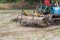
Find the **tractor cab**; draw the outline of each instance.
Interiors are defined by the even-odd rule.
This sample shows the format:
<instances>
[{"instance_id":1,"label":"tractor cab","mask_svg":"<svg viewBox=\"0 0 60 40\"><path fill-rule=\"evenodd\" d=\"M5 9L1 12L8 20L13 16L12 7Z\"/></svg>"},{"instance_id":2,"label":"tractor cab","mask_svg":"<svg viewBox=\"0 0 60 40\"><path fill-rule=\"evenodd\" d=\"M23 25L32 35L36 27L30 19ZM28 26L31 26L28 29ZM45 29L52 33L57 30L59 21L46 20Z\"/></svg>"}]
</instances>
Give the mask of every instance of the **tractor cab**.
<instances>
[{"instance_id":1,"label":"tractor cab","mask_svg":"<svg viewBox=\"0 0 60 40\"><path fill-rule=\"evenodd\" d=\"M52 7L50 11L51 14L60 15L60 7Z\"/></svg>"},{"instance_id":2,"label":"tractor cab","mask_svg":"<svg viewBox=\"0 0 60 40\"><path fill-rule=\"evenodd\" d=\"M56 6L52 6L50 9L50 13L56 15L60 15L60 7L59 0L56 0L56 3L54 5Z\"/></svg>"},{"instance_id":3,"label":"tractor cab","mask_svg":"<svg viewBox=\"0 0 60 40\"><path fill-rule=\"evenodd\" d=\"M48 7L46 3L45 5L43 4L38 6L37 8L37 12L45 14L60 14L60 8L57 0L56 1L55 3L53 2L52 1L50 7L48 4Z\"/></svg>"}]
</instances>

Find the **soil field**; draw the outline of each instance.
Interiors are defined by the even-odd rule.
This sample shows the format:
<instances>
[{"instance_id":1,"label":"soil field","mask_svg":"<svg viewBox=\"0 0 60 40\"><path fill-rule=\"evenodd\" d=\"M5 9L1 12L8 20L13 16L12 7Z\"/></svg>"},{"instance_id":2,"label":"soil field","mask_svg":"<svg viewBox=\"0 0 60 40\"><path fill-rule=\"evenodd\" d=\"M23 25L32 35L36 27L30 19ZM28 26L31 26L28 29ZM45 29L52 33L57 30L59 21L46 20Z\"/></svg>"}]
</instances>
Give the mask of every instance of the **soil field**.
<instances>
[{"instance_id":1,"label":"soil field","mask_svg":"<svg viewBox=\"0 0 60 40\"><path fill-rule=\"evenodd\" d=\"M12 21L11 19L13 19L17 17L21 12L21 10L0 10L0 40L60 40L60 26L56 26L44 27L39 26L39 27L37 26L33 27L31 26L27 27L29 26L25 27L27 26L22 26L18 23ZM29 10L30 13L32 13L32 10Z\"/></svg>"}]
</instances>

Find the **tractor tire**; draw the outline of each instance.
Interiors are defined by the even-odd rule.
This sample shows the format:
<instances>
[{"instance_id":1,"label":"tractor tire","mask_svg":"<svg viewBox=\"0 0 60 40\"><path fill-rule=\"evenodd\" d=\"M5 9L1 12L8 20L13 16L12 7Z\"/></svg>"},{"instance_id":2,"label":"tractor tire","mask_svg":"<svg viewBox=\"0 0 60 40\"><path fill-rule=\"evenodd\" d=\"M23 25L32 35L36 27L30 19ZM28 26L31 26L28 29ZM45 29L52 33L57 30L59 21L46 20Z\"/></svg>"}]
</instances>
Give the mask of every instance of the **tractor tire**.
<instances>
[{"instance_id":1,"label":"tractor tire","mask_svg":"<svg viewBox=\"0 0 60 40\"><path fill-rule=\"evenodd\" d=\"M45 26L49 26L52 25L52 22L49 15L45 15L44 19L43 17L43 21L45 25ZM49 19L50 19L50 20L49 21Z\"/></svg>"},{"instance_id":2,"label":"tractor tire","mask_svg":"<svg viewBox=\"0 0 60 40\"><path fill-rule=\"evenodd\" d=\"M55 20L54 23L56 25L60 25L60 20Z\"/></svg>"}]
</instances>

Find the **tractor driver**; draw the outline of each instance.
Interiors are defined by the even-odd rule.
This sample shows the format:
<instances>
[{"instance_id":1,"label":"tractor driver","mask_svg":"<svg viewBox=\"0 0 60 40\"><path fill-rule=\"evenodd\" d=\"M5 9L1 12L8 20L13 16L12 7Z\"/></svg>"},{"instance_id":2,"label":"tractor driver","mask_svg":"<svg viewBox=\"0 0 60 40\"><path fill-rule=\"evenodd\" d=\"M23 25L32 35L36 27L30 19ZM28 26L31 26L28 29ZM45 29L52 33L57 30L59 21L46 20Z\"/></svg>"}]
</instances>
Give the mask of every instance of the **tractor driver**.
<instances>
[{"instance_id":1,"label":"tractor driver","mask_svg":"<svg viewBox=\"0 0 60 40\"><path fill-rule=\"evenodd\" d=\"M44 4L46 6L51 6L51 0L42 0L42 4Z\"/></svg>"},{"instance_id":2,"label":"tractor driver","mask_svg":"<svg viewBox=\"0 0 60 40\"><path fill-rule=\"evenodd\" d=\"M48 13L49 15L49 11L52 5L51 2L51 0L42 0L42 2L45 8L43 11L43 14L47 15Z\"/></svg>"},{"instance_id":3,"label":"tractor driver","mask_svg":"<svg viewBox=\"0 0 60 40\"><path fill-rule=\"evenodd\" d=\"M51 0L41 0L42 2L42 4L37 6L36 10L37 10L38 13L41 13L46 15L50 13L49 12L51 7Z\"/></svg>"}]
</instances>

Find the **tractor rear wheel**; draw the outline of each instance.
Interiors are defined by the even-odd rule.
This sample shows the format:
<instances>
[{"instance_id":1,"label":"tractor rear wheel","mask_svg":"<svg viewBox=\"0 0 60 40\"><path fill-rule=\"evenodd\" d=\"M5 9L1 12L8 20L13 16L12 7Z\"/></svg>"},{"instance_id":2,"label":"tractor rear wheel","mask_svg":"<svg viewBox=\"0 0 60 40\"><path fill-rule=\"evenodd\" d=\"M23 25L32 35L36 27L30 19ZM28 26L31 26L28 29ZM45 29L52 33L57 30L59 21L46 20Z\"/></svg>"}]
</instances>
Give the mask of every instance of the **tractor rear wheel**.
<instances>
[{"instance_id":1,"label":"tractor rear wheel","mask_svg":"<svg viewBox=\"0 0 60 40\"><path fill-rule=\"evenodd\" d=\"M47 26L53 25L53 21L52 16L51 14L47 14L49 15L45 15L45 17L43 19L44 24Z\"/></svg>"}]
</instances>

